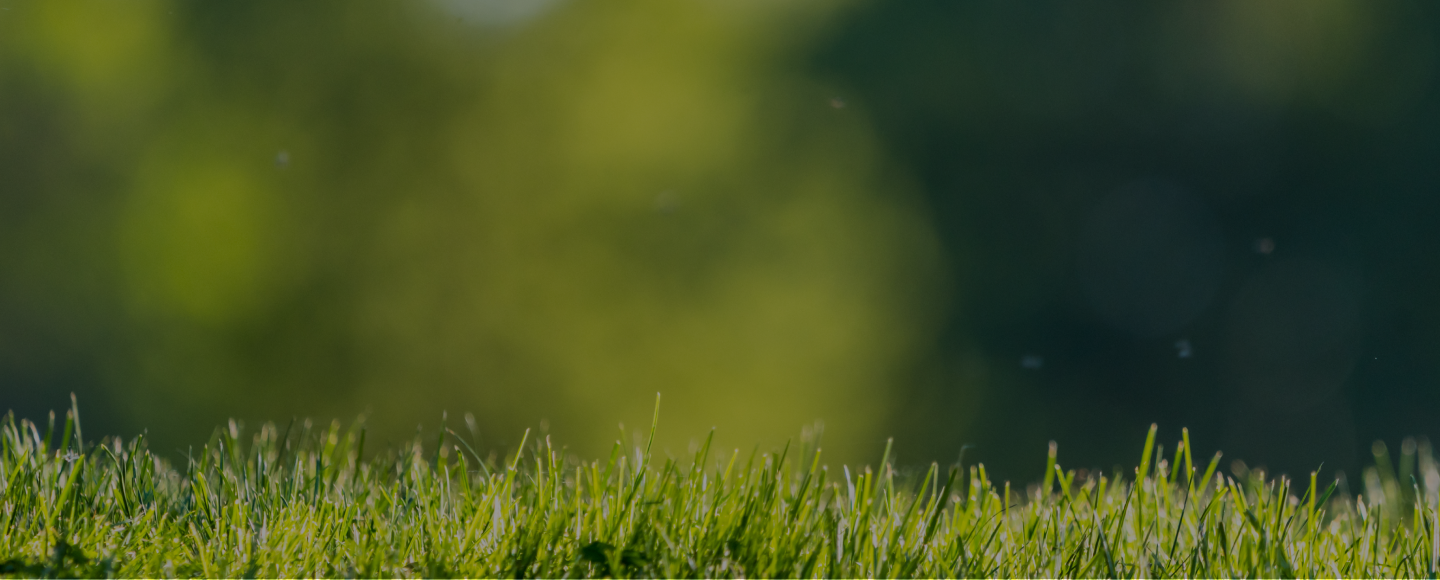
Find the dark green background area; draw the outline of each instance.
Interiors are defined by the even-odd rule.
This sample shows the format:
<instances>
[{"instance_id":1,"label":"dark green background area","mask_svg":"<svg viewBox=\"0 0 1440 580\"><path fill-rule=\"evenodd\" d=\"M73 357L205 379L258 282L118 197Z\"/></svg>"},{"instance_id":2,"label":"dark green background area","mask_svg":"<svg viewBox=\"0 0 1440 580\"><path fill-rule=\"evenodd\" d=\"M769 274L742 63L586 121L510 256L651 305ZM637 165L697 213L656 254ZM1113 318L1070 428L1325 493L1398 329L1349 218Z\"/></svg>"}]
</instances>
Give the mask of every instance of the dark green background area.
<instances>
[{"instance_id":1,"label":"dark green background area","mask_svg":"<svg viewBox=\"0 0 1440 580\"><path fill-rule=\"evenodd\" d=\"M0 7L0 286L0 404L34 420L78 393L90 433L149 431L169 447L184 447L230 415L250 421L368 416L381 439L396 440L448 413L475 412L488 445L510 444L543 420L573 450L601 454L614 439L616 421L645 424L655 391L665 392L665 443L676 455L714 424L726 445L772 444L822 419L833 461L872 461L892 434L903 463L953 460L962 446L1002 478L1037 477L1047 440L1059 440L1064 466L1105 468L1133 461L1152 421L1168 444L1188 426L1198 449L1291 473L1359 467L1374 441L1433 434L1440 414L1440 268L1440 191L1440 11L1425 2L786 2L758 4L557 1L528 12L512 1L462 2L409 3L85 4L66 10L13 1Z\"/></svg>"},{"instance_id":2,"label":"dark green background area","mask_svg":"<svg viewBox=\"0 0 1440 580\"><path fill-rule=\"evenodd\" d=\"M856 14L815 61L817 68L846 82L865 98L887 146L921 177L934 221L964 287L929 365L906 390L907 404L897 420L902 448L937 454L926 441L973 442L984 461L1019 471L1018 449L1041 449L1046 439L1058 439L1073 463L1109 466L1153 420L1171 434L1188 425L1200 445L1296 474L1319 465L1353 469L1372 441L1434 432L1440 401L1436 387L1437 238L1440 101L1434 83L1437 12L1424 3L1371 3L1370 39L1343 80L1317 82L1319 64L1275 46L1305 33L1332 3L1273 4L1279 41L1249 43L1238 57L1281 88L1266 96L1206 62L1228 39L1209 29L1225 7L1200 3L882 3ZM1083 231L1106 195L1137 186L1180 189L1208 209L1221 231L1222 263L1209 304L1188 323L1154 335L1116 326L1086 293ZM946 387L963 381L967 353L1015 364L997 373L984 394ZM1162 215L1121 224L1135 245L1166 237L1146 229L1186 225ZM1150 276L1167 276L1167 249L1132 263ZM1029 353L1044 356L1044 367L1024 372L1019 361ZM1193 357L1178 358L1178 340L1190 341ZM1266 255L1255 245L1268 237L1275 248ZM958 414L974 422L962 427L947 419Z\"/></svg>"}]
</instances>

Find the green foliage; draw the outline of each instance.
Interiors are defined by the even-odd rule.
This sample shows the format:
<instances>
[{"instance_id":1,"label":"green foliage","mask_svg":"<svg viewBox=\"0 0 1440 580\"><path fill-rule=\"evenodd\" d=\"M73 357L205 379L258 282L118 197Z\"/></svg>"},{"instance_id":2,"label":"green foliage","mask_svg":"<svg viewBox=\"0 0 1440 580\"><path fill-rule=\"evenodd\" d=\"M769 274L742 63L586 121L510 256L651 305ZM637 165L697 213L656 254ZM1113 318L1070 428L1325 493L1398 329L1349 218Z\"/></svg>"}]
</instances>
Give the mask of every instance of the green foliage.
<instances>
[{"instance_id":1,"label":"green foliage","mask_svg":"<svg viewBox=\"0 0 1440 580\"><path fill-rule=\"evenodd\" d=\"M887 454L876 467L830 469L812 439L774 453L713 453L709 438L687 459L655 457L650 442L627 449L617 442L605 461L582 461L553 447L548 437L527 438L513 454L483 459L454 431L442 430L438 448L424 449L421 438L366 460L364 426L266 425L248 438L234 421L176 468L147 448L145 438L84 441L76 408L70 409L55 441L56 421L45 428L9 417L0 427L0 574L16 576L199 576L214 577L384 576L909 577L1161 577L1432 576L1435 564L1435 467L1426 450L1407 443L1396 474L1383 447L1377 447L1377 469L1366 472L1367 492L1352 500L1340 485L1275 478L1237 466L1237 478L1218 475L1219 453L1202 469L1183 440L1168 460L1151 429L1135 479L1069 471L1055 464L1044 485L1022 493L990 480L981 464L898 473Z\"/></svg>"},{"instance_id":2,"label":"green foliage","mask_svg":"<svg viewBox=\"0 0 1440 580\"><path fill-rule=\"evenodd\" d=\"M880 435L894 396L887 378L925 355L951 292L942 248L915 180L902 174L860 105L837 109L830 102L840 91L804 64L850 3L842 0L707 3L666 0L471 0L196 3L179 0L135 0L68 5L6 2L0 12L0 324L0 377L23 377L32 388L7 393L6 405L33 410L73 383L125 402L106 413L119 434L147 429L153 445L166 451L200 441L228 417L352 416L367 408L386 409L367 425L372 439L399 441L440 407L475 409L488 435L517 433L541 415L563 426L573 452L603 456L614 424L655 391L673 389L687 401L666 413L676 423L718 426L735 441L777 443L801 422L821 417L847 428L827 441L829 457L855 462ZM498 12L535 19L488 24L476 14Z\"/></svg>"}]
</instances>

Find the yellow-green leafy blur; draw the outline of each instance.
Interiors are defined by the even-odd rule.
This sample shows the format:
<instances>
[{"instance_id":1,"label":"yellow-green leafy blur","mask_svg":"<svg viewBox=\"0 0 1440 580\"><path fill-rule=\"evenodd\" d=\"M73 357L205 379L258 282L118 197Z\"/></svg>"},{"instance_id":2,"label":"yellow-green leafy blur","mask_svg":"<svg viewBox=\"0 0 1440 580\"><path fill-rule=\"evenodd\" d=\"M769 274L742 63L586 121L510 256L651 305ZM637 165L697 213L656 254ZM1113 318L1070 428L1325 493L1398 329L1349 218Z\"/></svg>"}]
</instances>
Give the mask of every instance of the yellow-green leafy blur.
<instances>
[{"instance_id":1,"label":"yellow-green leafy blur","mask_svg":"<svg viewBox=\"0 0 1440 580\"><path fill-rule=\"evenodd\" d=\"M83 318L88 340L114 342L94 371L120 425L193 438L226 416L282 420L293 414L348 417L368 410L370 428L390 437L472 411L488 434L514 435L546 418L563 444L598 453L617 437L617 422L645 423L656 392L665 393L662 442L678 448L716 426L723 442L774 444L816 420L828 423L827 444L844 453L873 448L888 408L887 387L936 325L940 251L910 183L886 161L860 107L802 72L797 53L846 7L833 2L625 1L546 3L494 2L244 4L205 12L180 2L14 3L0 22L4 82L24 81L43 106L52 143L36 160L43 183L22 229L6 232L6 244L51 244L43 262L10 266L35 269L32 301Z\"/></svg>"}]
</instances>

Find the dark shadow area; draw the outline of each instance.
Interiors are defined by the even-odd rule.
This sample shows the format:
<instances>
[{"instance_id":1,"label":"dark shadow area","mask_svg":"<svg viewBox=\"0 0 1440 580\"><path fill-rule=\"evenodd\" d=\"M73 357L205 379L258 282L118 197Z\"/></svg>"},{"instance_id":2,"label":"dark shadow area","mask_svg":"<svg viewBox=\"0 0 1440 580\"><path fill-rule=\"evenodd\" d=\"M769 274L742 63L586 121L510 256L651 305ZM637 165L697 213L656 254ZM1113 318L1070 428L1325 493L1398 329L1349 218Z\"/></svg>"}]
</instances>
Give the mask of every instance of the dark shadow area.
<instances>
[{"instance_id":1,"label":"dark shadow area","mask_svg":"<svg viewBox=\"0 0 1440 580\"><path fill-rule=\"evenodd\" d=\"M1013 478L1038 477L1047 439L1059 440L1062 465L1105 468L1137 462L1146 426L1157 421L1169 454L1182 426L1189 426L1199 455L1215 450L1297 475L1324 466L1354 472L1373 440L1440 433L1440 306L1439 164L1440 97L1435 84L1437 10L1429 3L875 2L855 12L811 62L854 106L869 113L895 161L919 175L956 281L952 314L927 363L908 381L910 397L891 420L903 458L951 458L963 442L977 445L968 455Z\"/></svg>"}]
</instances>

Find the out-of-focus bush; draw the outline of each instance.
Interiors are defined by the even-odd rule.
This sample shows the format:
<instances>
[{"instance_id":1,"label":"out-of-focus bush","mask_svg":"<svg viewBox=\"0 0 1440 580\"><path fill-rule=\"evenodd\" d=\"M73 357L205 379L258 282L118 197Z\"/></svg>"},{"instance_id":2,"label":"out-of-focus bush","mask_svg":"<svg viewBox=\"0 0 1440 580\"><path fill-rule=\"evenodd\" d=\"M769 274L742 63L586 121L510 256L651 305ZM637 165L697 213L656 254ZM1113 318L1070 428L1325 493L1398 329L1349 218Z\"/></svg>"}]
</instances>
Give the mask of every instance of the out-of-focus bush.
<instances>
[{"instance_id":1,"label":"out-of-focus bush","mask_svg":"<svg viewBox=\"0 0 1440 580\"><path fill-rule=\"evenodd\" d=\"M291 414L346 417L369 409L371 429L391 437L450 412L472 411L494 443L546 417L562 443L593 453L614 439L616 421L643 422L656 391L665 392L666 441L676 446L716 425L725 441L777 441L817 418L830 424L827 446L845 453L871 450L891 404L888 390L935 328L944 281L939 251L911 184L876 145L860 105L805 74L804 50L824 34L842 7L823 2L624 1L539 3L489 2L200 4L152 1L7 4L0 18L0 386L12 406L32 414L75 389L102 426L126 432L146 428L170 444L192 439L226 416L283 419Z\"/></svg>"}]
</instances>

